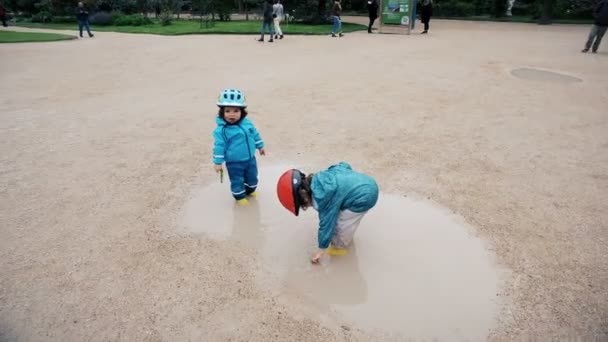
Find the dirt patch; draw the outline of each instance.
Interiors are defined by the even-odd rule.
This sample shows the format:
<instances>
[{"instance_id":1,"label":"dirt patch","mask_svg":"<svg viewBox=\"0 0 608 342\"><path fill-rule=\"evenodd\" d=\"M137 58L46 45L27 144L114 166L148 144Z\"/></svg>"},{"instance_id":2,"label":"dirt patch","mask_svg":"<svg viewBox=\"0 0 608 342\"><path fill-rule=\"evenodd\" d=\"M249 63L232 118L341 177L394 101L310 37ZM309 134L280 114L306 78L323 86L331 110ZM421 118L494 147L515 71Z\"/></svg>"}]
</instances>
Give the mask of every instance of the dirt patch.
<instances>
[{"instance_id":1,"label":"dirt patch","mask_svg":"<svg viewBox=\"0 0 608 342\"><path fill-rule=\"evenodd\" d=\"M383 192L397 194L418 193L459 214L494 251L499 264L513 273L499 294L503 303L491 335L504 338L564 338L568 336L597 336L608 333L608 258L606 254L608 186L607 117L608 60L604 54L588 55L579 53L589 28L573 26L551 26L433 21L429 36L349 34L343 38L289 36L274 45L256 43L252 37L228 36L166 37L99 33L92 39L46 44L23 44L0 47L1 158L0 163L0 340L269 340L364 340L381 336L383 332L368 333L349 323L344 316L287 291L277 292L259 285L256 249L239 243L196 238L178 231L175 221L192 188L218 181L210 166L211 138L217 93L224 86L241 87L248 96L251 116L268 144L268 156L259 163L277 164L286 160L305 161L312 170L343 160L376 177ZM512 76L509 71L522 67L561 71L584 79L584 83L525 82Z\"/></svg>"}]
</instances>

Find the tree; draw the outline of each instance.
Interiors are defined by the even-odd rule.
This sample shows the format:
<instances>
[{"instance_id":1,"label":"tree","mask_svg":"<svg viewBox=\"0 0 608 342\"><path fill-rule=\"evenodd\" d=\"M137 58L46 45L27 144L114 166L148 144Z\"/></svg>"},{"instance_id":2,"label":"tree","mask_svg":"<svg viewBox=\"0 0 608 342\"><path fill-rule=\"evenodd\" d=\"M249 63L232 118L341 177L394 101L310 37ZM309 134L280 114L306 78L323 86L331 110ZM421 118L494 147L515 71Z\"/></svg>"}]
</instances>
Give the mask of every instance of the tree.
<instances>
[{"instance_id":1,"label":"tree","mask_svg":"<svg viewBox=\"0 0 608 342\"><path fill-rule=\"evenodd\" d=\"M543 1L542 12L541 16L539 20L539 24L544 25L548 25L552 23L553 0L540 0Z\"/></svg>"},{"instance_id":2,"label":"tree","mask_svg":"<svg viewBox=\"0 0 608 342\"><path fill-rule=\"evenodd\" d=\"M251 9L255 9L257 2L256 0L241 0L239 5L240 11L244 11L246 16L246 20L249 20L249 14L251 10Z\"/></svg>"}]
</instances>

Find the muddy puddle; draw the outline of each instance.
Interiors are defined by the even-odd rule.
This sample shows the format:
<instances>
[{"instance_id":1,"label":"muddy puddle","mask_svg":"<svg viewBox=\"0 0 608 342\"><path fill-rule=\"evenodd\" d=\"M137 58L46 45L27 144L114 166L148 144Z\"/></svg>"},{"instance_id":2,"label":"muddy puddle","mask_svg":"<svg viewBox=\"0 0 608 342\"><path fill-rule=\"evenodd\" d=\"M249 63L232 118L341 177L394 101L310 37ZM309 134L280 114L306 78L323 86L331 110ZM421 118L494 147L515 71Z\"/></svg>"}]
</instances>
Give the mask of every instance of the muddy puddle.
<instances>
[{"instance_id":1,"label":"muddy puddle","mask_svg":"<svg viewBox=\"0 0 608 342\"><path fill-rule=\"evenodd\" d=\"M300 214L297 218L283 208L276 198L276 180L289 166L261 167L259 197L251 202L250 207L237 207L230 195L228 180L214 183L194 191L181 212L180 228L200 237L234 242L251 249L256 253L264 274L257 275L260 285L303 297L322 312L331 310L339 315L343 320L364 331L377 332L417 339L484 340L497 314L500 271L494 263L492 255L461 218L425 199L401 195L381 194L376 207L365 216L355 236L354 245L346 256L328 257L319 265L311 265L309 257L316 247L317 212L311 209Z\"/></svg>"},{"instance_id":2,"label":"muddy puddle","mask_svg":"<svg viewBox=\"0 0 608 342\"><path fill-rule=\"evenodd\" d=\"M551 71L542 70L534 68L518 68L511 71L511 74L521 79L535 81L547 82L556 83L577 83L583 81L579 78L564 74Z\"/></svg>"}]
</instances>

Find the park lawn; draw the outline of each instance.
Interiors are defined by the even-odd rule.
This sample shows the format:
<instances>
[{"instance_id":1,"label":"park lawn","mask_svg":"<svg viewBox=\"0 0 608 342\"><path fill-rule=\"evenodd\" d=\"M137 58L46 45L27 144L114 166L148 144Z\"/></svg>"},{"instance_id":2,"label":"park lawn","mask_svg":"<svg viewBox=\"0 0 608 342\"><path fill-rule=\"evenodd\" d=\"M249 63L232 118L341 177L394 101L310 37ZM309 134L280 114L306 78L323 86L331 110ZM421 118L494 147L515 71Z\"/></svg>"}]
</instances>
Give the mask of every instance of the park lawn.
<instances>
[{"instance_id":1,"label":"park lawn","mask_svg":"<svg viewBox=\"0 0 608 342\"><path fill-rule=\"evenodd\" d=\"M0 43L10 43L33 42L40 42L57 41L75 39L76 37L60 34L50 33L28 32L2 31L0 31Z\"/></svg>"},{"instance_id":2,"label":"park lawn","mask_svg":"<svg viewBox=\"0 0 608 342\"><path fill-rule=\"evenodd\" d=\"M175 20L169 25L163 26L158 22L149 25L135 26L116 26L112 25L108 26L91 25L91 31L107 31L127 33L141 33L165 35L206 34L260 34L262 24L261 21L232 21L222 22L216 21L214 26L207 28L197 20ZM286 24L284 22L281 26L284 34L303 34L318 35L331 33L331 24L317 25L294 23ZM42 23L20 22L19 26L38 28L66 30L77 30L78 26L77 23L72 24L66 23ZM343 23L343 32L351 32L355 31L366 30L366 26L357 24L347 23Z\"/></svg>"},{"instance_id":3,"label":"park lawn","mask_svg":"<svg viewBox=\"0 0 608 342\"><path fill-rule=\"evenodd\" d=\"M481 15L479 16L457 17L442 17L438 16L436 19L460 20L479 21L504 22L523 23L538 23L538 20L528 16L517 16L496 18L489 15ZM593 20L591 19L586 20L582 19L552 19L552 24L580 24L585 25L592 24Z\"/></svg>"}]
</instances>

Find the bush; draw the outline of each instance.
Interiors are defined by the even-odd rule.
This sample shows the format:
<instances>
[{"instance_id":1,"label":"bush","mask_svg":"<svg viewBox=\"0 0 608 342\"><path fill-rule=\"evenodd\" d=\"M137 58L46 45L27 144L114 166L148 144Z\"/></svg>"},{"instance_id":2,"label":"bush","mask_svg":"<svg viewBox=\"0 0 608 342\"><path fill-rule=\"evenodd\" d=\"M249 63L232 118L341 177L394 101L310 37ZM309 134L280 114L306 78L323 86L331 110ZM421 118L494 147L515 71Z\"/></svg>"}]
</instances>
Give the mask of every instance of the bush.
<instances>
[{"instance_id":1,"label":"bush","mask_svg":"<svg viewBox=\"0 0 608 342\"><path fill-rule=\"evenodd\" d=\"M134 0L115 0L111 1L112 10L119 11L127 15L134 14L138 12L138 5L136 1Z\"/></svg>"},{"instance_id":2,"label":"bush","mask_svg":"<svg viewBox=\"0 0 608 342\"><path fill-rule=\"evenodd\" d=\"M166 26L171 25L173 18L173 13L170 11L166 10L162 12L161 13L160 18L160 22L162 26Z\"/></svg>"},{"instance_id":3,"label":"bush","mask_svg":"<svg viewBox=\"0 0 608 342\"><path fill-rule=\"evenodd\" d=\"M474 0L473 3L475 14L476 15L481 16L479 15L484 15L491 12L491 2L494 0Z\"/></svg>"},{"instance_id":4,"label":"bush","mask_svg":"<svg viewBox=\"0 0 608 342\"><path fill-rule=\"evenodd\" d=\"M57 23L74 23L77 21L75 17L76 16L53 16L52 18L52 22Z\"/></svg>"},{"instance_id":5,"label":"bush","mask_svg":"<svg viewBox=\"0 0 608 342\"><path fill-rule=\"evenodd\" d=\"M33 4L37 10L37 13L32 16L32 22L40 22L42 23L51 22L52 20L53 5L51 0L42 0L37 3Z\"/></svg>"},{"instance_id":6,"label":"bush","mask_svg":"<svg viewBox=\"0 0 608 342\"><path fill-rule=\"evenodd\" d=\"M135 14L131 15L126 15L116 16L114 19L113 24L117 26L138 26L147 25L152 23L151 19L148 18L140 14Z\"/></svg>"},{"instance_id":7,"label":"bush","mask_svg":"<svg viewBox=\"0 0 608 342\"><path fill-rule=\"evenodd\" d=\"M220 21L230 21L231 17L231 14L234 9L234 7L233 3L224 1L225 2L218 2L215 6L215 10L218 16Z\"/></svg>"},{"instance_id":8,"label":"bush","mask_svg":"<svg viewBox=\"0 0 608 342\"><path fill-rule=\"evenodd\" d=\"M103 11L95 13L89 17L89 22L94 25L98 25L103 26L112 25L114 22L114 15L110 13Z\"/></svg>"},{"instance_id":9,"label":"bush","mask_svg":"<svg viewBox=\"0 0 608 342\"><path fill-rule=\"evenodd\" d=\"M295 17L296 20L299 21L312 24L321 24L329 22L330 4L333 4L333 1L329 0L325 1L317 0L303 0L298 2L292 7L285 7L287 13ZM320 12L319 10L319 4L323 5ZM345 10L345 6L343 6L343 11Z\"/></svg>"},{"instance_id":10,"label":"bush","mask_svg":"<svg viewBox=\"0 0 608 342\"><path fill-rule=\"evenodd\" d=\"M536 3L537 2L516 1L512 9L512 12L513 16L527 16L534 17L537 12L538 7Z\"/></svg>"},{"instance_id":11,"label":"bush","mask_svg":"<svg viewBox=\"0 0 608 342\"><path fill-rule=\"evenodd\" d=\"M464 17L471 16L475 15L475 6L473 3L461 1L443 1L434 5L434 15L445 17Z\"/></svg>"},{"instance_id":12,"label":"bush","mask_svg":"<svg viewBox=\"0 0 608 342\"><path fill-rule=\"evenodd\" d=\"M593 18L593 12L595 5L594 0L555 0L553 12L555 15L555 17L567 19L589 19Z\"/></svg>"},{"instance_id":13,"label":"bush","mask_svg":"<svg viewBox=\"0 0 608 342\"><path fill-rule=\"evenodd\" d=\"M507 7L507 0L494 0L493 2L492 11L492 15L497 18L499 18L505 16L505 14Z\"/></svg>"},{"instance_id":14,"label":"bush","mask_svg":"<svg viewBox=\"0 0 608 342\"><path fill-rule=\"evenodd\" d=\"M51 22L53 18L50 12L46 11L42 11L38 13L33 15L32 14L31 20L32 22L37 23L46 23Z\"/></svg>"}]
</instances>

